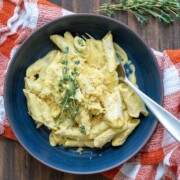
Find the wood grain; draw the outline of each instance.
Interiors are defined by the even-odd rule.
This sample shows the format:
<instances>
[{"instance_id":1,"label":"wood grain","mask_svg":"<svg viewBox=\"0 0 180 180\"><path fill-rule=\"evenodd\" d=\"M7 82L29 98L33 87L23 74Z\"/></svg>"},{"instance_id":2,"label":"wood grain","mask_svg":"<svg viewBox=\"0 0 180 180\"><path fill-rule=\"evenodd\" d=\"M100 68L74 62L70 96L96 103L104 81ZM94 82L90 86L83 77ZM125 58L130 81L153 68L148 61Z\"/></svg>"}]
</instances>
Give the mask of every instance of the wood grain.
<instances>
[{"instance_id":1,"label":"wood grain","mask_svg":"<svg viewBox=\"0 0 180 180\"><path fill-rule=\"evenodd\" d=\"M18 142L0 137L0 180L53 180L91 180L94 179L103 180L107 179L100 174L90 175L73 175L65 173L59 172L48 167L47 167L36 160L27 153ZM180 48L180 24L177 20L171 25L164 25L151 17L149 25L143 26L139 25L131 14L123 13L117 13L114 18L126 24L133 30L139 34L149 46L161 51L165 49L176 49ZM67 9L76 13L99 13L95 10L97 10L102 3L109 2L106 0L50 0L50 1Z\"/></svg>"}]
</instances>

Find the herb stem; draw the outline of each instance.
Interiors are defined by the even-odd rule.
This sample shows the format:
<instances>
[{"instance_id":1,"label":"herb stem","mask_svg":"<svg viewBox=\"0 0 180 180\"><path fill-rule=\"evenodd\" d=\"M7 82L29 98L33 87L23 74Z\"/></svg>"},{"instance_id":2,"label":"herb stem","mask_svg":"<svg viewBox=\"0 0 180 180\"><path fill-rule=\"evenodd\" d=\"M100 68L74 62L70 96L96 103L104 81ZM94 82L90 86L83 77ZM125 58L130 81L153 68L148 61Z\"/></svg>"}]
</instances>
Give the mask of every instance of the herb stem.
<instances>
[{"instance_id":1,"label":"herb stem","mask_svg":"<svg viewBox=\"0 0 180 180\"><path fill-rule=\"evenodd\" d=\"M71 120L74 121L78 114L79 107L78 109L79 104L76 102L75 97L76 92L78 87L78 85L76 81L76 77L79 76L79 72L77 71L77 67L80 62L81 61L75 61L74 64L74 70L71 71L69 67L68 66L68 60L64 60L60 63L64 66L62 70L62 74L63 76L61 80L60 78L59 85L59 93L61 93L61 100L60 104L61 108L61 113L58 119L59 119L59 123L65 120L65 118L70 116ZM68 52L69 51L65 52L68 53ZM66 49L68 49L67 47ZM63 118L64 116L64 120Z\"/></svg>"},{"instance_id":2,"label":"herb stem","mask_svg":"<svg viewBox=\"0 0 180 180\"><path fill-rule=\"evenodd\" d=\"M142 23L140 24L145 24L147 23L149 19L147 15L150 15L158 19L166 24L169 24L173 22L174 21L172 17L173 13L178 18L180 18L180 2L176 0L168 0L170 1L164 0L150 0L146 1L138 0L122 0L118 3L111 3L113 2L102 4L99 10L105 13L110 16L114 15L115 12L120 11L128 11L134 15L135 15L136 18L138 22Z\"/></svg>"}]
</instances>

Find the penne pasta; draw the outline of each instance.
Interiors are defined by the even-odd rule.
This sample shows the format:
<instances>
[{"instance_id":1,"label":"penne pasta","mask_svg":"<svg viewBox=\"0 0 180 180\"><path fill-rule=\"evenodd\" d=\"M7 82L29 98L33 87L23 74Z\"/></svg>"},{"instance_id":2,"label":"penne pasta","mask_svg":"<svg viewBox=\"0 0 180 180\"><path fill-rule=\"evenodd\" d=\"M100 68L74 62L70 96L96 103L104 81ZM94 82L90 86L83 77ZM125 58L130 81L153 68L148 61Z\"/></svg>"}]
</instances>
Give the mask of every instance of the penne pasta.
<instances>
[{"instance_id":1,"label":"penne pasta","mask_svg":"<svg viewBox=\"0 0 180 180\"><path fill-rule=\"evenodd\" d=\"M129 86L124 83L121 83L119 86L120 92L123 98L123 100L127 108L127 110L129 115L136 118L139 117L140 113L144 114L146 117L148 114L148 113L143 102L142 101L130 88Z\"/></svg>"},{"instance_id":2,"label":"penne pasta","mask_svg":"<svg viewBox=\"0 0 180 180\"><path fill-rule=\"evenodd\" d=\"M63 136L63 137L77 140L86 140L88 139L86 135L85 134L80 132L78 127L70 127L72 128L64 127L62 126L60 129L55 132L55 134L57 134Z\"/></svg>"},{"instance_id":3,"label":"penne pasta","mask_svg":"<svg viewBox=\"0 0 180 180\"><path fill-rule=\"evenodd\" d=\"M112 128L121 128L123 126L124 122L123 111L123 107L122 103L121 96L118 89L117 88L111 93L107 93L103 96L101 100L102 100L104 106L106 111L106 120Z\"/></svg>"},{"instance_id":4,"label":"penne pasta","mask_svg":"<svg viewBox=\"0 0 180 180\"><path fill-rule=\"evenodd\" d=\"M74 44L74 38L70 32L66 31L64 34L64 37L67 42L73 46Z\"/></svg>"},{"instance_id":5,"label":"penne pasta","mask_svg":"<svg viewBox=\"0 0 180 180\"><path fill-rule=\"evenodd\" d=\"M109 128L108 124L104 121L102 121L100 122L95 124L92 128L89 134L89 139L94 139L99 135L103 133L103 132Z\"/></svg>"},{"instance_id":6,"label":"penne pasta","mask_svg":"<svg viewBox=\"0 0 180 180\"><path fill-rule=\"evenodd\" d=\"M106 143L110 142L117 133L118 132L113 129L108 129L94 139L94 146L100 148L106 144Z\"/></svg>"},{"instance_id":7,"label":"penne pasta","mask_svg":"<svg viewBox=\"0 0 180 180\"><path fill-rule=\"evenodd\" d=\"M127 127L124 131L119 133L113 138L112 143L113 146L119 146L123 144L126 140L128 136L129 136L139 123L140 122L139 119L129 119L127 122Z\"/></svg>"},{"instance_id":8,"label":"penne pasta","mask_svg":"<svg viewBox=\"0 0 180 180\"><path fill-rule=\"evenodd\" d=\"M76 51L74 47L71 43L66 41L65 38L59 35L51 35L50 38L53 43L57 45L60 50L65 54L67 54L67 52L70 56L74 56L76 55L75 51Z\"/></svg>"},{"instance_id":9,"label":"penne pasta","mask_svg":"<svg viewBox=\"0 0 180 180\"><path fill-rule=\"evenodd\" d=\"M123 144L140 122L139 118L140 114L147 116L148 114L144 104L138 96L125 84L119 81L118 75L116 69L118 63L120 62L124 65L128 66L131 70L129 77L132 82L136 85L135 68L125 52L118 44L114 43L112 34L109 31L102 40L89 39L78 36L74 36L69 32L65 32L63 36L56 34L50 36L51 41L60 49L51 51L46 55L38 60L27 68L26 75L24 79L25 85L23 91L26 98L29 115L34 119L37 128L41 128L44 124L50 131L49 140L51 146L55 146L60 145L66 147L79 147L80 151L83 149L80 147L101 148L106 144L110 142L114 146L119 146Z\"/></svg>"},{"instance_id":10,"label":"penne pasta","mask_svg":"<svg viewBox=\"0 0 180 180\"><path fill-rule=\"evenodd\" d=\"M74 45L76 49L80 51L84 51L86 48L86 43L81 37L77 36L74 38Z\"/></svg>"},{"instance_id":11,"label":"penne pasta","mask_svg":"<svg viewBox=\"0 0 180 180\"><path fill-rule=\"evenodd\" d=\"M56 134L55 135L52 131L49 136L50 145L52 146L56 146L58 144L59 145L63 145L65 141L65 139L61 136Z\"/></svg>"},{"instance_id":12,"label":"penne pasta","mask_svg":"<svg viewBox=\"0 0 180 180\"><path fill-rule=\"evenodd\" d=\"M102 40L103 45L105 54L106 55L106 59L107 63L108 71L111 72L115 71L116 67L117 67L116 56L113 44L112 34L109 32Z\"/></svg>"},{"instance_id":13,"label":"penne pasta","mask_svg":"<svg viewBox=\"0 0 180 180\"><path fill-rule=\"evenodd\" d=\"M42 100L38 97L32 93L31 93L27 90L23 90L25 95L27 99L28 109L29 113L32 117L34 119L39 122L44 124L48 127L53 129L55 126L55 122L51 114L52 114L51 110L45 101Z\"/></svg>"}]
</instances>

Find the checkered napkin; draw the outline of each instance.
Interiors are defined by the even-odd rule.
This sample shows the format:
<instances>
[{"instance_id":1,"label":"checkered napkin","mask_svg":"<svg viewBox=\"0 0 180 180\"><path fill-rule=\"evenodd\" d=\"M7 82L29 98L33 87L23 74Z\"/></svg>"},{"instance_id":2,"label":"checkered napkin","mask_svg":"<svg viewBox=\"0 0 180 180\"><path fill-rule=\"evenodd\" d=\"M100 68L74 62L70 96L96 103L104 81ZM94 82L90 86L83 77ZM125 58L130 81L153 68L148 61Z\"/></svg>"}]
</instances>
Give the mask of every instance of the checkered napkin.
<instances>
[{"instance_id":1,"label":"checkered napkin","mask_svg":"<svg viewBox=\"0 0 180 180\"><path fill-rule=\"evenodd\" d=\"M0 134L6 137L16 140L16 139L9 125L9 123L5 113L4 105L3 90L5 76L7 67L9 62L24 40L34 31L44 24L59 17L73 13L58 6L52 4L44 0L38 0L38 4L36 0L0 0ZM180 179L180 146L166 131L160 124L158 124L154 133L149 141L142 150L127 162L120 166L109 171L103 173L107 178L116 180L118 179L133 180L135 179L140 180L153 179L157 180L162 179ZM161 70L164 86L164 101L163 106L170 112L178 118L180 118L180 107L179 109L180 97L180 50L167 50L162 53L157 51L153 50Z\"/></svg>"}]
</instances>

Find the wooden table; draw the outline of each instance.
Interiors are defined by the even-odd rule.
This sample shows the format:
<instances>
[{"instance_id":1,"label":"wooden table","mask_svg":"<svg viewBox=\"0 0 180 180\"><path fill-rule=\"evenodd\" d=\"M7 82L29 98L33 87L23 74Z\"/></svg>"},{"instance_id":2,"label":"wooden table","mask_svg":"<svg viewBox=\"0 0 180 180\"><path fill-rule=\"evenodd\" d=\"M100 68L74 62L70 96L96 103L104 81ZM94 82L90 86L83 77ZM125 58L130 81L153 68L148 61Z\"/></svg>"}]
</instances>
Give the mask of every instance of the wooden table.
<instances>
[{"instance_id":1,"label":"wooden table","mask_svg":"<svg viewBox=\"0 0 180 180\"><path fill-rule=\"evenodd\" d=\"M56 171L47 167L36 160L32 157L23 149L19 143L11 140L0 137L0 180L61 180L76 180L74 179L82 180L80 179L89 180L103 180L107 179L100 174L92 175L73 175ZM114 17L122 22L126 24L133 30L139 34L146 42L150 46L158 50L162 51L165 49L176 49L180 48L180 23L176 20L173 25L165 25L160 23L151 17L151 19L149 24L145 26L142 26L137 23L135 19L132 15L124 13L120 13ZM50 1L67 9L76 13L97 13L96 11L101 4L108 1L106 0L50 0Z\"/></svg>"}]
</instances>

